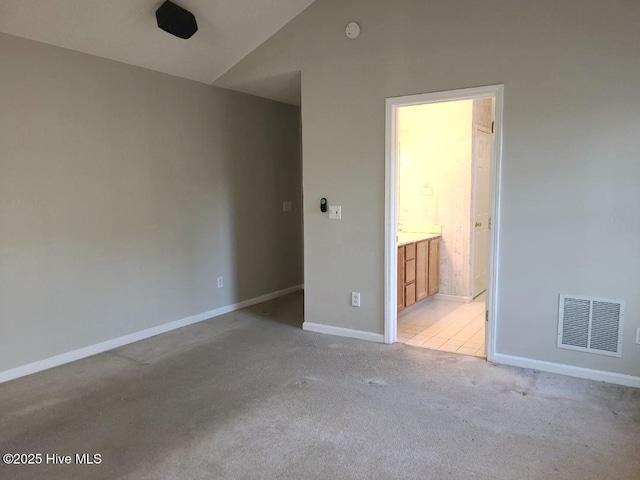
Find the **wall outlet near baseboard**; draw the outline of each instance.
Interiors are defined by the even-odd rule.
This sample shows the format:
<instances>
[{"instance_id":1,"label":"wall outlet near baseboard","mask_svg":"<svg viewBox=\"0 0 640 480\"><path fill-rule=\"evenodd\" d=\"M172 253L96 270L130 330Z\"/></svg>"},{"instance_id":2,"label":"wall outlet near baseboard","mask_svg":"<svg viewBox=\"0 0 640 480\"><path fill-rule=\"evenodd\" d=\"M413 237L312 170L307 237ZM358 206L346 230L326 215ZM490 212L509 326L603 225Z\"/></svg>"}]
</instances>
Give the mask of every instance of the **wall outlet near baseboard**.
<instances>
[{"instance_id":1,"label":"wall outlet near baseboard","mask_svg":"<svg viewBox=\"0 0 640 480\"><path fill-rule=\"evenodd\" d=\"M217 288L223 288L224 283L223 278L224 277L220 276L218 277L217 278Z\"/></svg>"},{"instance_id":2,"label":"wall outlet near baseboard","mask_svg":"<svg viewBox=\"0 0 640 480\"><path fill-rule=\"evenodd\" d=\"M351 305L355 307L360 307L361 303L360 302L360 292L351 292Z\"/></svg>"},{"instance_id":3,"label":"wall outlet near baseboard","mask_svg":"<svg viewBox=\"0 0 640 480\"><path fill-rule=\"evenodd\" d=\"M640 328L637 328L636 333L635 343L639 345L640 345Z\"/></svg>"}]
</instances>

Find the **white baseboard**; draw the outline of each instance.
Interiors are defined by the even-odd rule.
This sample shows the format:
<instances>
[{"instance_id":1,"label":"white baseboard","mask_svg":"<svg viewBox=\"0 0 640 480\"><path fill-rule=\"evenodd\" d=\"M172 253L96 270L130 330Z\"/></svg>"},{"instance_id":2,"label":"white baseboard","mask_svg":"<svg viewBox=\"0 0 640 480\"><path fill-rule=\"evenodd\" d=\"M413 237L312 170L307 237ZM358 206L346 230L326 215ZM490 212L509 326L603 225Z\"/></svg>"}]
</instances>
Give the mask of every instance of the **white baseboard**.
<instances>
[{"instance_id":1,"label":"white baseboard","mask_svg":"<svg viewBox=\"0 0 640 480\"><path fill-rule=\"evenodd\" d=\"M494 363L513 366L569 376L586 379L622 385L631 387L640 388L640 377L617 373L597 370L569 365L550 362L496 353L494 359Z\"/></svg>"},{"instance_id":2,"label":"white baseboard","mask_svg":"<svg viewBox=\"0 0 640 480\"><path fill-rule=\"evenodd\" d=\"M283 296L303 289L303 285L297 285L285 289L242 301L237 303L171 322L85 347L11 369L0 372L0 383L5 382L91 356L145 339L219 316Z\"/></svg>"},{"instance_id":3,"label":"white baseboard","mask_svg":"<svg viewBox=\"0 0 640 480\"><path fill-rule=\"evenodd\" d=\"M438 293L434 297L435 299L442 300L457 302L464 303L470 303L473 299L472 297L443 294Z\"/></svg>"},{"instance_id":4,"label":"white baseboard","mask_svg":"<svg viewBox=\"0 0 640 480\"><path fill-rule=\"evenodd\" d=\"M384 343L384 336L381 334L377 334L369 332L333 326L308 322L303 322L303 330L313 332L333 335L369 341L379 343Z\"/></svg>"}]
</instances>

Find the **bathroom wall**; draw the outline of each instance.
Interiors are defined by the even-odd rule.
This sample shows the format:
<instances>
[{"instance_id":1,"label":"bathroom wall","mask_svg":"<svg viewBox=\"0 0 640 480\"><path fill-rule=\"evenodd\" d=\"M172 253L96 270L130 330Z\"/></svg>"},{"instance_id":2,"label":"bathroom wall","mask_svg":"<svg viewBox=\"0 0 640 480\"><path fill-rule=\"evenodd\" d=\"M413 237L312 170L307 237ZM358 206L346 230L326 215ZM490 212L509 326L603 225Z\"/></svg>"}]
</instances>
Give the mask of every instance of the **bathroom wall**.
<instances>
[{"instance_id":1,"label":"bathroom wall","mask_svg":"<svg viewBox=\"0 0 640 480\"><path fill-rule=\"evenodd\" d=\"M399 162L399 226L404 231L426 231L432 225L442 225L442 237L440 259L440 293L458 296L470 296L470 209L473 100L460 101L403 107L398 112Z\"/></svg>"}]
</instances>

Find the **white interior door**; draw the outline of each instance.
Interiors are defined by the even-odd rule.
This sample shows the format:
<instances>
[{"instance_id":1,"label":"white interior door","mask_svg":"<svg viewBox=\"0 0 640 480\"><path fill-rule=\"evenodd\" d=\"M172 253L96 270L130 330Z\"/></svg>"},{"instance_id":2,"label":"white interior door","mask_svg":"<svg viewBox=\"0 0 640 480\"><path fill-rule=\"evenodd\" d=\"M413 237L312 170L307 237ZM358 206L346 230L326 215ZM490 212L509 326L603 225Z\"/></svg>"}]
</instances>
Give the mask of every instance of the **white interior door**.
<instances>
[{"instance_id":1,"label":"white interior door","mask_svg":"<svg viewBox=\"0 0 640 480\"><path fill-rule=\"evenodd\" d=\"M490 212L491 166L493 134L479 125L475 125L473 139L473 207L472 230L473 234L472 285L472 297L476 297L487 289L489 258L490 232Z\"/></svg>"}]
</instances>

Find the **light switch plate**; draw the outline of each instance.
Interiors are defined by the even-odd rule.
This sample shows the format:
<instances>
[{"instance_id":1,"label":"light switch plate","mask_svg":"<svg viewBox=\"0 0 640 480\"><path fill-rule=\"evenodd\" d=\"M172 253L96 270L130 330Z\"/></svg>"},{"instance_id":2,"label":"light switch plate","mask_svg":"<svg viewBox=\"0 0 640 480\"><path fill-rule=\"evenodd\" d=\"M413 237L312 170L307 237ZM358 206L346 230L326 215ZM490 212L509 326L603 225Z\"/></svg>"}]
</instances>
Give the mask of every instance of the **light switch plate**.
<instances>
[{"instance_id":1,"label":"light switch plate","mask_svg":"<svg viewBox=\"0 0 640 480\"><path fill-rule=\"evenodd\" d=\"M283 204L283 212L288 212L292 211L292 201L284 201Z\"/></svg>"},{"instance_id":2,"label":"light switch plate","mask_svg":"<svg viewBox=\"0 0 640 480\"><path fill-rule=\"evenodd\" d=\"M341 219L341 206L329 206L329 219L337 219L337 220Z\"/></svg>"}]
</instances>

